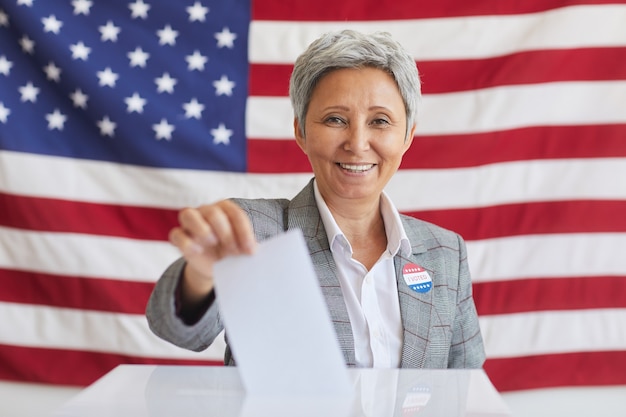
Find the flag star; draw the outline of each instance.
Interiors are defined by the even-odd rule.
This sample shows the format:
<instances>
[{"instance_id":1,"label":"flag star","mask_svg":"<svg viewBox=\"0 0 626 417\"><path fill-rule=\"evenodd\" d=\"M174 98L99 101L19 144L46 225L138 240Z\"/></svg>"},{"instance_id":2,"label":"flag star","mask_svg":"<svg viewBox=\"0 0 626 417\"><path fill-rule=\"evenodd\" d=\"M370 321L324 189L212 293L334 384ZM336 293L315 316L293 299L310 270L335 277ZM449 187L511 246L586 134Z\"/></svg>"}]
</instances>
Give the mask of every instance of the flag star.
<instances>
[{"instance_id":1,"label":"flag star","mask_svg":"<svg viewBox=\"0 0 626 417\"><path fill-rule=\"evenodd\" d=\"M46 73L47 79L52 81L59 82L60 80L61 69L54 64L53 62L49 62L47 66L42 69Z\"/></svg>"},{"instance_id":2,"label":"flag star","mask_svg":"<svg viewBox=\"0 0 626 417\"><path fill-rule=\"evenodd\" d=\"M178 35L178 31L173 30L170 25L166 25L163 29L156 31L159 38L159 44L164 45L168 44L169 45L174 46L176 42L176 38Z\"/></svg>"},{"instance_id":3,"label":"flag star","mask_svg":"<svg viewBox=\"0 0 626 417\"><path fill-rule=\"evenodd\" d=\"M115 130L117 126L117 124L110 120L111 119L107 116L106 115L103 119L97 122L97 125L99 129L102 136L107 136L111 137L114 136Z\"/></svg>"},{"instance_id":4,"label":"flag star","mask_svg":"<svg viewBox=\"0 0 626 417\"><path fill-rule=\"evenodd\" d=\"M129 3L129 7L131 10L131 16L133 19L138 17L143 19L147 19L148 12L151 7L149 4L145 4L143 0L138 0L133 3Z\"/></svg>"},{"instance_id":5,"label":"flag star","mask_svg":"<svg viewBox=\"0 0 626 417\"><path fill-rule=\"evenodd\" d=\"M19 5L24 5L28 7L32 7L33 3L33 0L18 0L17 3Z\"/></svg>"},{"instance_id":6,"label":"flag star","mask_svg":"<svg viewBox=\"0 0 626 417\"><path fill-rule=\"evenodd\" d=\"M9 76L11 68L12 68L13 64L12 62L7 60L7 58L3 55L1 56L0 57L0 74L2 74L6 76Z\"/></svg>"},{"instance_id":7,"label":"flag star","mask_svg":"<svg viewBox=\"0 0 626 417\"><path fill-rule=\"evenodd\" d=\"M152 127L155 132L155 138L158 140L164 139L169 141L175 128L174 125L169 124L166 119L161 119L160 124L154 124Z\"/></svg>"},{"instance_id":8,"label":"flag star","mask_svg":"<svg viewBox=\"0 0 626 417\"><path fill-rule=\"evenodd\" d=\"M235 83L229 80L227 76L222 75L220 79L213 82L213 86L215 87L215 94L218 96L223 95L232 96L232 91L235 85Z\"/></svg>"},{"instance_id":9,"label":"flag star","mask_svg":"<svg viewBox=\"0 0 626 417\"><path fill-rule=\"evenodd\" d=\"M116 82L119 77L119 75L113 72L112 71L108 66L104 71L99 71L98 70L97 75L99 79L99 84L100 86L104 86L115 87Z\"/></svg>"},{"instance_id":10,"label":"flag star","mask_svg":"<svg viewBox=\"0 0 626 417\"><path fill-rule=\"evenodd\" d=\"M125 98L125 102L127 106L127 112L130 113L134 112L141 113L143 112L143 108L146 104L146 100L139 96L136 92L130 97Z\"/></svg>"},{"instance_id":11,"label":"flag star","mask_svg":"<svg viewBox=\"0 0 626 417\"><path fill-rule=\"evenodd\" d=\"M217 40L217 47L220 48L224 47L233 48L234 46L234 41L238 36L230 31L228 27L224 27L221 32L214 33L214 35Z\"/></svg>"},{"instance_id":12,"label":"flag star","mask_svg":"<svg viewBox=\"0 0 626 417\"><path fill-rule=\"evenodd\" d=\"M142 48L138 47L133 51L128 53L127 55L130 61L130 67L134 67L138 66L142 68L146 66L146 63L150 55L142 50Z\"/></svg>"},{"instance_id":13,"label":"flag star","mask_svg":"<svg viewBox=\"0 0 626 417\"><path fill-rule=\"evenodd\" d=\"M201 114L205 107L204 105L198 102L196 98L193 98L190 102L182 104L185 111L185 118L192 118L201 119Z\"/></svg>"},{"instance_id":14,"label":"flag star","mask_svg":"<svg viewBox=\"0 0 626 417\"><path fill-rule=\"evenodd\" d=\"M41 19L44 26L44 32L51 32L55 34L58 34L63 24L63 23L56 18L54 14L49 16Z\"/></svg>"},{"instance_id":15,"label":"flag star","mask_svg":"<svg viewBox=\"0 0 626 417\"><path fill-rule=\"evenodd\" d=\"M93 5L92 1L88 0L73 0L72 5L74 8L73 14L76 15L82 14L85 15L89 15L90 11L90 9Z\"/></svg>"},{"instance_id":16,"label":"flag star","mask_svg":"<svg viewBox=\"0 0 626 417\"><path fill-rule=\"evenodd\" d=\"M59 130L63 130L64 124L67 118L66 116L61 113L57 108L53 113L46 114L46 118L48 122L48 129L51 130L55 129Z\"/></svg>"},{"instance_id":17,"label":"flag star","mask_svg":"<svg viewBox=\"0 0 626 417\"><path fill-rule=\"evenodd\" d=\"M37 96L39 93L39 89L35 87L34 86L30 81L26 85L19 88L19 91L21 95L21 101L24 102L29 101L35 103L37 100Z\"/></svg>"},{"instance_id":18,"label":"flag star","mask_svg":"<svg viewBox=\"0 0 626 417\"><path fill-rule=\"evenodd\" d=\"M76 89L71 95L70 93L70 98L72 101L74 106L80 108L85 109L87 106L88 95L84 94L80 89Z\"/></svg>"},{"instance_id":19,"label":"flag star","mask_svg":"<svg viewBox=\"0 0 626 417\"><path fill-rule=\"evenodd\" d=\"M101 34L101 41L109 41L116 42L119 34L121 30L121 28L114 25L112 21L107 21L107 24L98 28Z\"/></svg>"},{"instance_id":20,"label":"flag star","mask_svg":"<svg viewBox=\"0 0 626 417\"><path fill-rule=\"evenodd\" d=\"M5 123L7 122L9 114L11 113L10 109L4 106L4 105L1 101L0 103L0 122Z\"/></svg>"},{"instance_id":21,"label":"flag star","mask_svg":"<svg viewBox=\"0 0 626 417\"><path fill-rule=\"evenodd\" d=\"M160 77L155 79L155 83L157 84L157 91L160 93L164 92L173 93L174 91L174 87L177 82L177 80L173 78L166 72Z\"/></svg>"},{"instance_id":22,"label":"flag star","mask_svg":"<svg viewBox=\"0 0 626 417\"><path fill-rule=\"evenodd\" d=\"M7 14L2 10L0 8L0 27L5 26L3 27L8 27L9 25L9 18Z\"/></svg>"},{"instance_id":23,"label":"flag star","mask_svg":"<svg viewBox=\"0 0 626 417\"><path fill-rule=\"evenodd\" d=\"M204 70L205 63L209 60L207 57L200 54L196 49L193 54L185 57L188 64L188 71L197 70L201 71Z\"/></svg>"},{"instance_id":24,"label":"flag star","mask_svg":"<svg viewBox=\"0 0 626 417\"><path fill-rule=\"evenodd\" d=\"M211 129L210 133L213 137L213 143L216 144L222 143L226 145L230 144L230 136L232 136L233 132L232 130L226 128L224 124L220 123L217 129Z\"/></svg>"},{"instance_id":25,"label":"flag star","mask_svg":"<svg viewBox=\"0 0 626 417\"><path fill-rule=\"evenodd\" d=\"M20 37L19 43L24 53L33 54L35 45L35 42L28 37L29 36L24 35L21 39Z\"/></svg>"},{"instance_id":26,"label":"flag star","mask_svg":"<svg viewBox=\"0 0 626 417\"><path fill-rule=\"evenodd\" d=\"M206 14L210 11L208 8L203 6L200 2L196 2L191 6L186 8L186 10L189 15L189 21L193 22L194 21L199 21L204 22L206 18Z\"/></svg>"},{"instance_id":27,"label":"flag star","mask_svg":"<svg viewBox=\"0 0 626 417\"><path fill-rule=\"evenodd\" d=\"M70 49L72 52L72 59L77 60L75 59L79 59L85 61L87 60L89 55L91 51L91 48L87 47L83 42L78 42L78 43L71 45L70 44Z\"/></svg>"}]
</instances>

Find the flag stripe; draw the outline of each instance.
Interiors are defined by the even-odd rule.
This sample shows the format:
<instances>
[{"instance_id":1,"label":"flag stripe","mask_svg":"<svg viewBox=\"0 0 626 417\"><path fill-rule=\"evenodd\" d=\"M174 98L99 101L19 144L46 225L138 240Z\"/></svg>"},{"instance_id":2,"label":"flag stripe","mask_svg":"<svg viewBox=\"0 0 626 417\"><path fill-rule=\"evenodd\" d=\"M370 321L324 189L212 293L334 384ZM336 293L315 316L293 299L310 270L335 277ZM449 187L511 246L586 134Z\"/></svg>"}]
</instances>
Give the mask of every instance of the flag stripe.
<instances>
[{"instance_id":1,"label":"flag stripe","mask_svg":"<svg viewBox=\"0 0 626 417\"><path fill-rule=\"evenodd\" d=\"M595 309L579 310L539 311L513 314L480 316L481 329L485 345L486 354L490 358L504 358L550 354L601 351L626 351L626 332L623 325L626 320L626 308L620 309ZM509 342L515 340L514 345Z\"/></svg>"},{"instance_id":2,"label":"flag stripe","mask_svg":"<svg viewBox=\"0 0 626 417\"><path fill-rule=\"evenodd\" d=\"M480 315L490 315L529 312L536 310L560 310L606 308L626 308L626 294L620 289L626 276L567 276L569 277L529 278L516 280L481 282L474 282L474 298ZM153 287L151 283L78 277L69 277L26 271L0 269L0 284L4 290L0 295L0 301L7 302L128 314L143 314L149 296ZM527 300L533 300L532 304Z\"/></svg>"},{"instance_id":3,"label":"flag stripe","mask_svg":"<svg viewBox=\"0 0 626 417\"><path fill-rule=\"evenodd\" d=\"M127 364L149 364L158 363L164 365L223 365L223 359L177 359L168 357L158 358L149 358L120 354L96 352L91 351L44 348L0 344L0 355L3 359L4 366L0 367L0 379L20 381L37 381L41 383L66 385L85 386L91 384L118 365ZM73 368L77 366L81 367L77 373ZM20 378L15 377L20 374ZM23 366L27 363L28 367Z\"/></svg>"},{"instance_id":4,"label":"flag stripe","mask_svg":"<svg viewBox=\"0 0 626 417\"><path fill-rule=\"evenodd\" d=\"M520 280L473 283L473 291L479 315L483 316L540 311L572 310L577 309L595 309L626 308L626 294L623 290L623 284L626 276L584 276L580 277L572 276L552 278L531 278Z\"/></svg>"},{"instance_id":5,"label":"flag stripe","mask_svg":"<svg viewBox=\"0 0 626 417\"><path fill-rule=\"evenodd\" d=\"M467 242L468 257L471 269L474 273L473 282L485 282L543 277L548 278L567 276L591 276L622 275L626 269L626 257L615 256L613 249L626 247L626 233L597 233L571 234L554 234L507 237ZM594 252L593 258L587 255Z\"/></svg>"},{"instance_id":6,"label":"flag stripe","mask_svg":"<svg viewBox=\"0 0 626 417\"><path fill-rule=\"evenodd\" d=\"M151 282L162 273L166 266L180 256L177 249L165 241L152 241L82 234L27 231L0 227L0 243L6 249L0 252L0 268L27 270L61 275Z\"/></svg>"},{"instance_id":7,"label":"flag stripe","mask_svg":"<svg viewBox=\"0 0 626 417\"><path fill-rule=\"evenodd\" d=\"M526 356L516 358L496 359L488 359L483 367L496 387L501 391L521 390L554 387L581 386L624 385L624 375L626 375L626 351L599 351Z\"/></svg>"},{"instance_id":8,"label":"flag stripe","mask_svg":"<svg viewBox=\"0 0 626 417\"><path fill-rule=\"evenodd\" d=\"M223 352L223 341L219 341L201 353L184 350L157 338L149 329L143 315L129 315L41 306L29 306L2 302L0 306L0 311L6 319L0 326L0 344L70 350L80 350L127 355L135 357L154 358L166 357L182 359L220 360ZM623 329L623 324L626 319L626 308L612 309L568 310L481 316L480 322L488 358L504 358L535 355L605 350L626 350L626 333ZM26 325L20 333L7 331L10 326L24 325L35 320L41 326L37 330ZM133 338L110 336L132 334ZM580 333L586 331L586 337L580 337ZM514 345L509 340L517 340Z\"/></svg>"},{"instance_id":9,"label":"flag stripe","mask_svg":"<svg viewBox=\"0 0 626 417\"><path fill-rule=\"evenodd\" d=\"M526 203L513 203L482 207L413 211L404 213L455 231L468 240L477 240L531 234L599 232L626 232L626 217L621 215L626 211L626 200L561 200ZM8 209L8 215L0 218L0 226L16 229L47 232L75 233L146 240L165 241L169 231L176 223L177 211L168 209L162 210L144 207L86 203L82 202L19 196L0 193L0 200Z\"/></svg>"},{"instance_id":10,"label":"flag stripe","mask_svg":"<svg viewBox=\"0 0 626 417\"><path fill-rule=\"evenodd\" d=\"M129 314L144 314L147 302L154 285L150 282L127 281L96 278L77 277L56 275L38 272L12 269L0 269L0 287L4 289L0 294L0 301L12 303L28 304Z\"/></svg>"},{"instance_id":11,"label":"flag stripe","mask_svg":"<svg viewBox=\"0 0 626 417\"><path fill-rule=\"evenodd\" d=\"M0 190L8 194L22 195L64 200L73 200L85 202L178 209L188 206L195 206L235 196L246 198L260 198L270 196L279 196L291 197L308 182L312 174L272 175L255 175L227 172L170 169L157 169L97 161L93 161L9 151L0 151L0 167L5 175L0 176ZM32 178L45 178L54 172L54 181L37 181ZM29 172L32 176L24 176L24 172Z\"/></svg>"},{"instance_id":12,"label":"flag stripe","mask_svg":"<svg viewBox=\"0 0 626 417\"><path fill-rule=\"evenodd\" d=\"M6 194L43 197L54 200L70 200L114 205L166 207L178 209L241 195L245 198L292 197L311 179L312 173L290 174L219 174L212 172L169 170L157 170L126 166L122 170L103 162L82 161L69 164L62 158L30 155L12 152L0 152L0 163L6 175L0 177L0 187ZM615 179L615 174L621 172L626 165L626 158L594 158L551 160L527 160L465 168L447 169L400 170L391 180L386 189L401 212L415 212L486 207L529 202L572 200L612 200L623 201L626 194L626 184ZM44 183L24 180L20 172L44 171L56 173L54 182ZM114 178L117 185L114 189L97 181L99 177ZM82 183L83 193L78 193L76 183L78 177ZM559 178L558 187L546 179ZM411 192L407 192L407 184L412 184ZM416 203L415 196L421 196Z\"/></svg>"},{"instance_id":13,"label":"flag stripe","mask_svg":"<svg viewBox=\"0 0 626 417\"><path fill-rule=\"evenodd\" d=\"M496 0L485 0L474 2L468 2L461 0L442 0L434 2L390 2L382 8L377 0L362 0L356 8L351 2L340 2L329 0L324 0L312 2L295 2L288 7L280 0L272 0L261 2L252 2L252 17L257 20L333 21L349 19L354 21L383 20L396 20L401 16L407 19L419 19L456 16L519 14L540 12L563 7L588 4L604 4L619 3L614 0L529 0L522 2L504 2Z\"/></svg>"},{"instance_id":14,"label":"flag stripe","mask_svg":"<svg viewBox=\"0 0 626 417\"><path fill-rule=\"evenodd\" d=\"M626 81L599 81L595 82L565 82L498 87L476 91L429 95L423 96L419 110L416 135L433 135L481 133L534 126L553 125L571 126L601 124L623 124L626 119L626 108L623 104L626 96ZM246 117L248 137L252 140L266 138L293 140L293 123L283 123L284 120L293 120L293 112L288 98L278 97L251 97L247 103L248 112ZM475 116L476 103L482 103L480 119ZM586 103L590 101L597 103L592 109Z\"/></svg>"},{"instance_id":15,"label":"flag stripe","mask_svg":"<svg viewBox=\"0 0 626 417\"><path fill-rule=\"evenodd\" d=\"M146 245L146 241L134 241L117 238L87 237L80 235L24 232L2 229L0 235L1 243L11 242L11 254L0 254L0 267L9 270L37 272L63 276L143 282L150 282L180 255L174 247L165 242ZM626 247L626 233L569 233L533 235L488 239L466 242L475 282L484 282L542 277L622 275L626 267L626 258L614 256L611 248ZM86 259L64 260L66 253L81 253L81 250L101 255ZM58 263L65 260L65 268L61 268ZM584 253L598 253L590 258ZM45 248L41 250L32 250L39 247ZM54 247L47 244L54 241Z\"/></svg>"},{"instance_id":16,"label":"flag stripe","mask_svg":"<svg viewBox=\"0 0 626 417\"><path fill-rule=\"evenodd\" d=\"M568 200L566 201L551 201L509 204L487 207L444 210L418 211L406 213L417 218L428 221L457 232L467 240L480 240L500 237L536 234L553 234L591 232L626 232L626 204L626 200Z\"/></svg>"},{"instance_id":17,"label":"flag stripe","mask_svg":"<svg viewBox=\"0 0 626 417\"><path fill-rule=\"evenodd\" d=\"M212 360L223 359L224 344L223 337L218 338L212 346L202 352L195 352L180 348L157 337L149 329L144 314L137 315L53 307L0 302L0 313L4 319L0 324L0 344L70 350L81 350L108 353L147 358L166 358L204 360ZM10 331L15 326L19 326L20 332ZM28 325L37 322L37 326Z\"/></svg>"},{"instance_id":18,"label":"flag stripe","mask_svg":"<svg viewBox=\"0 0 626 417\"><path fill-rule=\"evenodd\" d=\"M612 48L583 48L556 50L535 50L482 59L466 59L431 61L422 60L417 63L422 83L422 92L427 95L487 88L506 85L568 81L621 80L626 79L626 66L621 58L626 51L624 47ZM293 64L265 64L259 63L250 65L249 89L252 96L288 97L288 87Z\"/></svg>"},{"instance_id":19,"label":"flag stripe","mask_svg":"<svg viewBox=\"0 0 626 417\"><path fill-rule=\"evenodd\" d=\"M415 136L413 143L404 156L401 169L440 169L477 166L502 162L544 159L587 158L622 157L626 156L626 124L600 125L585 125L530 127L482 133L422 136ZM256 139L249 142L250 155L248 161L249 171L259 173L274 173L287 171L304 173L310 171L310 165L306 156L293 140ZM272 161L273 155L283 155L282 164L277 164ZM602 138L602 146L598 146L598 138Z\"/></svg>"},{"instance_id":20,"label":"flag stripe","mask_svg":"<svg viewBox=\"0 0 626 417\"><path fill-rule=\"evenodd\" d=\"M540 13L510 15L500 16L495 20L491 14L478 16L431 19L411 19L395 20L392 25L384 21L295 21L255 20L251 23L249 57L250 63L265 63L292 64L301 52L323 32L348 29L370 32L378 30L387 31L404 46L419 61L430 61L495 57L523 51L597 47L617 47L626 45L626 32L622 30L626 15L626 4L610 4L589 6L585 5L556 9ZM593 31L580 29L589 26L589 22L602 22L602 26L595 26ZM274 40L281 39L280 45Z\"/></svg>"},{"instance_id":21,"label":"flag stripe","mask_svg":"<svg viewBox=\"0 0 626 417\"><path fill-rule=\"evenodd\" d=\"M54 232L83 233L106 236L114 236L150 240L165 240L170 229L177 224L177 211L150 207L127 206L108 204L100 204L67 200L22 196L0 192L0 205L6 208L0 218L0 226L30 230Z\"/></svg>"}]
</instances>

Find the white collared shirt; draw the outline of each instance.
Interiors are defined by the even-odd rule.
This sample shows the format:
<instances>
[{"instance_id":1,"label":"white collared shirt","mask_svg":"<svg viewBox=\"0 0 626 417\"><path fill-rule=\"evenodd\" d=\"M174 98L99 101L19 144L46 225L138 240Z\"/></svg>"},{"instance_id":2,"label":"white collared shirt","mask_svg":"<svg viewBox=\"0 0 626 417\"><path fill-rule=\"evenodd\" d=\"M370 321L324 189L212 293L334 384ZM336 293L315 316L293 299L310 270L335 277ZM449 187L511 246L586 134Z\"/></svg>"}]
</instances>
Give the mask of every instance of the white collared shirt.
<instances>
[{"instance_id":1,"label":"white collared shirt","mask_svg":"<svg viewBox=\"0 0 626 417\"><path fill-rule=\"evenodd\" d=\"M331 251L337 267L337 273L348 313L354 338L356 365L360 367L389 368L396 368L400 366L403 337L403 328L401 319L394 262L393 258L401 250L403 255L408 256L411 250L410 243L403 228L398 211L386 194L382 192L380 207L387 236L387 248L369 272L364 265L352 258L353 251L350 243L338 226L319 191L314 180L314 189L317 206L327 234Z\"/></svg>"}]
</instances>

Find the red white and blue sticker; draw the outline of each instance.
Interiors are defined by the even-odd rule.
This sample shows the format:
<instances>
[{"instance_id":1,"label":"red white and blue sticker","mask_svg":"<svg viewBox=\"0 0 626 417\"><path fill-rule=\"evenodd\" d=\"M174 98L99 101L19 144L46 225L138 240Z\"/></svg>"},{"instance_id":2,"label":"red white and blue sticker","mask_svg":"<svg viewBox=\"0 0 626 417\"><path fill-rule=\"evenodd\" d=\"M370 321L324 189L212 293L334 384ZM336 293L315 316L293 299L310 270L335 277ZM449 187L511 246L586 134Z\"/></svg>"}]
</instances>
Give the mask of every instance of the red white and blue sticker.
<instances>
[{"instance_id":1,"label":"red white and blue sticker","mask_svg":"<svg viewBox=\"0 0 626 417\"><path fill-rule=\"evenodd\" d=\"M402 273L403 273L403 277L407 285L414 291L421 293L425 293L429 291L432 287L432 280L430 276L426 270L422 267L413 263L409 263L404 265Z\"/></svg>"}]
</instances>

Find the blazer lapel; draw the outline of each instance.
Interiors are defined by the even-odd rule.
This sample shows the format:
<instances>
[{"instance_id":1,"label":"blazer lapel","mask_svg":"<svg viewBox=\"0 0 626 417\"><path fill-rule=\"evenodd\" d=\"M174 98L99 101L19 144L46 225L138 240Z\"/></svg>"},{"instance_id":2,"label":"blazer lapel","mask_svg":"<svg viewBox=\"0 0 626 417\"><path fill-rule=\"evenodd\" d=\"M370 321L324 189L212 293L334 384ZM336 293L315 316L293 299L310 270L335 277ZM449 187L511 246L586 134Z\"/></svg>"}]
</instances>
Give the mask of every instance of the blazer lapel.
<instances>
[{"instance_id":1,"label":"blazer lapel","mask_svg":"<svg viewBox=\"0 0 626 417\"><path fill-rule=\"evenodd\" d=\"M412 253L409 257L405 257L400 254L396 255L394 259L401 316L404 332L401 362L401 368L424 368L426 363L429 334L432 314L433 296L434 290L423 293L414 292L406 283L403 277L403 267L407 264L412 263L428 268L420 263L420 254L426 253L426 249L416 231L410 225L403 221L404 227L412 247Z\"/></svg>"},{"instance_id":2,"label":"blazer lapel","mask_svg":"<svg viewBox=\"0 0 626 417\"><path fill-rule=\"evenodd\" d=\"M287 214L287 225L288 229L300 228L303 232L321 289L329 310L331 320L334 326L342 352L347 366L355 366L354 340L347 309L339 281L336 275L336 266L328 243L328 239L315 201L312 179L307 186L290 202Z\"/></svg>"}]
</instances>

